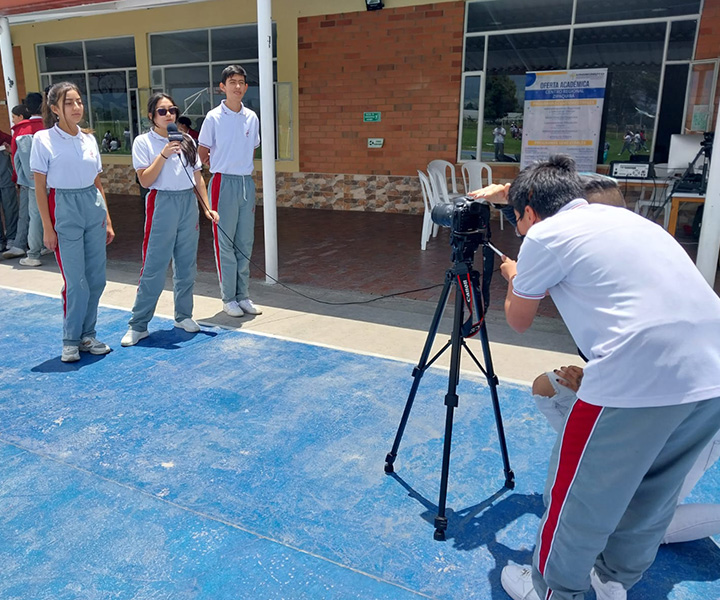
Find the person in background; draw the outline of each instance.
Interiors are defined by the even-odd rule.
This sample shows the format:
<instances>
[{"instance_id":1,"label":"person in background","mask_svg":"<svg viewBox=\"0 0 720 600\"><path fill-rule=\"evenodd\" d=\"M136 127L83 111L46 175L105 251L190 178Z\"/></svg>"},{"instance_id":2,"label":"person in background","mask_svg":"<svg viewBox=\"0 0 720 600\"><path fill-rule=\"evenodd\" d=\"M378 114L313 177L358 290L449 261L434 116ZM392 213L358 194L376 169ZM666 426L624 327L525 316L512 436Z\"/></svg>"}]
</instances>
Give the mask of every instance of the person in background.
<instances>
[{"instance_id":1,"label":"person in background","mask_svg":"<svg viewBox=\"0 0 720 600\"><path fill-rule=\"evenodd\" d=\"M34 92L27 95L24 102L31 116L13 126L13 139L12 143L14 164L20 192L20 208L27 217L19 219L18 234L14 247L7 252L9 258L24 255L27 246L27 255L20 259L20 264L24 266L35 267L41 266L41 255L49 253L43 246L43 225L36 198L34 176L30 167L31 153L34 135L45 128L41 114L42 110L43 97L40 93Z\"/></svg>"},{"instance_id":2,"label":"person in background","mask_svg":"<svg viewBox=\"0 0 720 600\"><path fill-rule=\"evenodd\" d=\"M60 82L52 86L43 105L43 116L46 129L36 132L32 141L30 168L34 174L37 203L42 220L46 247L54 251L65 284L62 291L63 305L63 344L61 362L72 362L80 360L80 351L100 356L109 353L111 348L96 338L96 325L99 300L105 286L106 246L115 238L100 177L102 166L99 149L95 138L90 131L81 129L79 123L84 119L84 107L78 86L70 82Z\"/></svg>"},{"instance_id":3,"label":"person in background","mask_svg":"<svg viewBox=\"0 0 720 600\"><path fill-rule=\"evenodd\" d=\"M11 115L12 121L13 126L23 120L30 118L31 114L25 105L26 104L20 104L13 107L11 111Z\"/></svg>"},{"instance_id":4,"label":"person in background","mask_svg":"<svg viewBox=\"0 0 720 600\"><path fill-rule=\"evenodd\" d=\"M0 251L4 251L16 239L18 220L18 200L11 154L11 137L0 131L0 178L0 213L2 217L0 224ZM2 256L9 253L9 248Z\"/></svg>"},{"instance_id":5,"label":"person in background","mask_svg":"<svg viewBox=\"0 0 720 600\"><path fill-rule=\"evenodd\" d=\"M199 137L199 132L192 128L192 123L189 117L185 116L180 116L177 122L178 128L181 132L186 133L195 141L197 142Z\"/></svg>"},{"instance_id":6,"label":"person in background","mask_svg":"<svg viewBox=\"0 0 720 600\"><path fill-rule=\"evenodd\" d=\"M506 130L498 120L497 126L492 130L493 137L495 157L495 161L501 162L505 160L504 147L504 142L506 134Z\"/></svg>"}]
</instances>

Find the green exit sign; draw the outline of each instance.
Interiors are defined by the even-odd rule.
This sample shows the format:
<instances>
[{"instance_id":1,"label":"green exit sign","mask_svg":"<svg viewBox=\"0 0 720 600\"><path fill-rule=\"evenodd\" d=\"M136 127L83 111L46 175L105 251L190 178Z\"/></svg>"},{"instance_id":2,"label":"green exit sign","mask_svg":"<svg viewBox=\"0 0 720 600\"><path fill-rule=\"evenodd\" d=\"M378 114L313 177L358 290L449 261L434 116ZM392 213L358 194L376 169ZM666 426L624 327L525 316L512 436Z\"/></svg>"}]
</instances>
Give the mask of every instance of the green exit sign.
<instances>
[{"instance_id":1,"label":"green exit sign","mask_svg":"<svg viewBox=\"0 0 720 600\"><path fill-rule=\"evenodd\" d=\"M366 122L380 122L381 120L381 112L364 112L363 115L363 121Z\"/></svg>"}]
</instances>

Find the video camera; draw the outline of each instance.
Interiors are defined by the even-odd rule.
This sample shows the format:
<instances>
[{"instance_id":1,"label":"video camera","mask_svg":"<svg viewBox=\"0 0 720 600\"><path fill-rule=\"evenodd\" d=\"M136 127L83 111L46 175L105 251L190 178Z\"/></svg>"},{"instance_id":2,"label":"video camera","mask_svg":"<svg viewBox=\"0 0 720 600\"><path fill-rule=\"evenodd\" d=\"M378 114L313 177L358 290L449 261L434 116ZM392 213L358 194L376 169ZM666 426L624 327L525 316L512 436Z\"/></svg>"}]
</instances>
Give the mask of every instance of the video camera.
<instances>
[{"instance_id":1,"label":"video camera","mask_svg":"<svg viewBox=\"0 0 720 600\"><path fill-rule=\"evenodd\" d=\"M431 213L433 223L451 229L450 243L453 248L453 260L458 261L472 261L475 252L480 244L487 243L490 238L489 226L490 212L490 204L485 200L465 197L452 204L439 204L434 207Z\"/></svg>"}]
</instances>

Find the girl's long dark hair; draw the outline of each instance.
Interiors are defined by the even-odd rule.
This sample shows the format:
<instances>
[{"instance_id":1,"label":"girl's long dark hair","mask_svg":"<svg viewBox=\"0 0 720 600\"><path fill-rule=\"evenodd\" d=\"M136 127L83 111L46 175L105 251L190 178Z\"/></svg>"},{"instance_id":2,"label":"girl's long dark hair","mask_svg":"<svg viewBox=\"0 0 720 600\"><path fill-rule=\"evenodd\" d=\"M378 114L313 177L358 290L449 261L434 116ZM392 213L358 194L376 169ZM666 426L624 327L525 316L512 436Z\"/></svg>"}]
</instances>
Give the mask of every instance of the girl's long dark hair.
<instances>
[{"instance_id":1,"label":"girl's long dark hair","mask_svg":"<svg viewBox=\"0 0 720 600\"><path fill-rule=\"evenodd\" d=\"M65 81L54 84L50 87L44 97L42 105L42 115L45 128L50 128L59 122L59 117L51 111L51 106L57 106L64 115L64 103L67 92L73 90L77 92L82 100L82 95L78 86L71 82ZM93 130L86 128L80 128L83 133L93 134Z\"/></svg>"},{"instance_id":2,"label":"girl's long dark hair","mask_svg":"<svg viewBox=\"0 0 720 600\"><path fill-rule=\"evenodd\" d=\"M181 149L188 163L188 165L194 167L197 159L197 150L194 140L186 133L182 133L183 137L183 141L181 143ZM170 95L160 92L159 92L152 95L148 101L147 110L150 119L153 125L156 125L154 119L156 107L160 100L165 99L169 100L173 106L177 106L173 99ZM177 122L177 115L175 118L175 122Z\"/></svg>"}]
</instances>

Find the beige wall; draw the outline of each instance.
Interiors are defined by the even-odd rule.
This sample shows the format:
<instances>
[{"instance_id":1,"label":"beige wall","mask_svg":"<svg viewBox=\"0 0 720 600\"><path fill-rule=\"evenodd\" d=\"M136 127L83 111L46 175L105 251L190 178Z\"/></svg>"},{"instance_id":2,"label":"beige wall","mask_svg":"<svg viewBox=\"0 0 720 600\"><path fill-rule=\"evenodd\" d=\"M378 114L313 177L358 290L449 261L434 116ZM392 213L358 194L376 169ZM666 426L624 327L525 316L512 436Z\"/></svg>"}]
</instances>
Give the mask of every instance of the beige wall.
<instances>
[{"instance_id":1,"label":"beige wall","mask_svg":"<svg viewBox=\"0 0 720 600\"><path fill-rule=\"evenodd\" d=\"M33 24L15 25L11 29L13 45L20 48L26 86L29 91L40 89L40 85L35 45L41 43L71 41L109 37L134 36L140 101L143 105L149 96L150 84L148 33L255 23L257 19L257 0L210 0L212 1L162 8L119 12L105 15L47 21ZM277 161L277 171L290 172L299 171L298 92L298 40L297 21L299 17L325 14L329 12L355 12L364 8L364 0L272 0L272 17L277 25L277 58L278 82L291 82L293 91L293 161ZM412 6L428 3L415 0L385 0L386 8ZM130 156L102 157L107 164L130 164ZM452 0L441 0L438 4Z\"/></svg>"}]
</instances>

